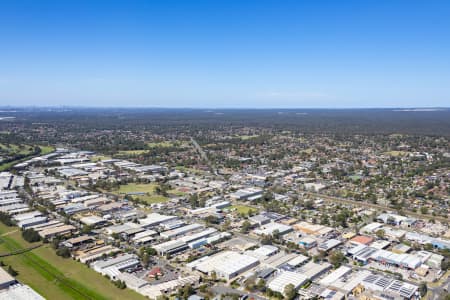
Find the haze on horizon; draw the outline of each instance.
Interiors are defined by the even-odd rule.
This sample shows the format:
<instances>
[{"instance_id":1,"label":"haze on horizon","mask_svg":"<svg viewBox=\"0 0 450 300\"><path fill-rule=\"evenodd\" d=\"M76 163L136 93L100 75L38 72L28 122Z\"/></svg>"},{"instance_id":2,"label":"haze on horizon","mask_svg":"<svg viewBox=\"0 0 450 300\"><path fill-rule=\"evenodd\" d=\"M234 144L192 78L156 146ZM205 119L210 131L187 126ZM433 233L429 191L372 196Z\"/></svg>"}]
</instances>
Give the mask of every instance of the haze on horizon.
<instances>
[{"instance_id":1,"label":"haze on horizon","mask_svg":"<svg viewBox=\"0 0 450 300\"><path fill-rule=\"evenodd\" d=\"M450 100L450 1L385 0L375 1L236 1L232 0L214 1L27 1L1 1L0 9L0 106L63 106L230 107L344 108L349 107L449 107Z\"/></svg>"}]
</instances>

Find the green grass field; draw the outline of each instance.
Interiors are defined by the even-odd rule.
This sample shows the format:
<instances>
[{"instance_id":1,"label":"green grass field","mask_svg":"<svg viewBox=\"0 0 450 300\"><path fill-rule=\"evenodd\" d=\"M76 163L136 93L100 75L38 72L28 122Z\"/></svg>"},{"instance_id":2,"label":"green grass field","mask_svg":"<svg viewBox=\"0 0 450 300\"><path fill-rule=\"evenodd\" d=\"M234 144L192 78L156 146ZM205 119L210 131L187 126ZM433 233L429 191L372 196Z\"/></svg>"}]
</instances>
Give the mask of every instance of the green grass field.
<instances>
[{"instance_id":1,"label":"green grass field","mask_svg":"<svg viewBox=\"0 0 450 300\"><path fill-rule=\"evenodd\" d=\"M238 137L242 140L247 140L258 137L260 135L238 135L240 136L236 136Z\"/></svg>"},{"instance_id":2,"label":"green grass field","mask_svg":"<svg viewBox=\"0 0 450 300\"><path fill-rule=\"evenodd\" d=\"M145 195L138 195L132 196L140 199L145 201L150 204L155 203L165 202L169 199L161 195L156 194L155 190L158 185L154 183L146 184L141 184L129 183L131 184L121 185L119 189L113 192L119 195L125 195L125 194L138 192L139 193L145 193Z\"/></svg>"},{"instance_id":3,"label":"green grass field","mask_svg":"<svg viewBox=\"0 0 450 300\"><path fill-rule=\"evenodd\" d=\"M170 141L165 141L161 142L152 142L146 143L146 147L149 149L131 150L121 150L116 153L120 156L134 156L143 154L147 152L152 148L154 148L161 147L161 148L174 146L179 145L179 146L183 146L186 144L180 143L174 143Z\"/></svg>"},{"instance_id":4,"label":"green grass field","mask_svg":"<svg viewBox=\"0 0 450 300\"><path fill-rule=\"evenodd\" d=\"M164 141L162 142L151 142L147 143L147 145L149 148L164 147L170 147L174 145L175 144L169 141Z\"/></svg>"},{"instance_id":5,"label":"green grass field","mask_svg":"<svg viewBox=\"0 0 450 300\"><path fill-rule=\"evenodd\" d=\"M244 205L233 205L229 208L232 210L235 210L237 213L242 214L247 214L250 212L248 211L258 212L258 209L250 206Z\"/></svg>"},{"instance_id":6,"label":"green grass field","mask_svg":"<svg viewBox=\"0 0 450 300\"><path fill-rule=\"evenodd\" d=\"M18 154L22 154L26 155L30 153L34 150L32 146L26 145L9 144L9 145L4 144L0 144L0 148L1 150L9 153Z\"/></svg>"},{"instance_id":7,"label":"green grass field","mask_svg":"<svg viewBox=\"0 0 450 300\"><path fill-rule=\"evenodd\" d=\"M112 158L111 156L101 155L95 155L91 157L91 161L96 162L103 160L108 160Z\"/></svg>"},{"instance_id":8,"label":"green grass field","mask_svg":"<svg viewBox=\"0 0 450 300\"><path fill-rule=\"evenodd\" d=\"M50 146L39 146L41 149L41 154L39 155L45 155L50 153L54 151L55 149L54 147Z\"/></svg>"},{"instance_id":9,"label":"green grass field","mask_svg":"<svg viewBox=\"0 0 450 300\"><path fill-rule=\"evenodd\" d=\"M11 145L7 146L4 144L0 144L0 149L7 152L12 153L19 154L28 155L27 157L9 162L7 163L0 164L0 171L4 171L21 162L27 160L31 158L31 153L32 153L34 149L30 149L31 146L27 145L20 147L17 145L9 144ZM39 146L41 149L41 153L38 155L44 155L54 151L54 148L50 146Z\"/></svg>"},{"instance_id":10,"label":"green grass field","mask_svg":"<svg viewBox=\"0 0 450 300\"><path fill-rule=\"evenodd\" d=\"M118 155L121 156L128 156L139 155L147 152L150 150L122 150L118 152Z\"/></svg>"},{"instance_id":11,"label":"green grass field","mask_svg":"<svg viewBox=\"0 0 450 300\"><path fill-rule=\"evenodd\" d=\"M121 290L116 287L107 279L86 266L71 259L64 259L56 255L53 249L48 245L43 246L25 253L13 256L0 258L4 263L12 266L19 274L17 277L18 280L30 286L47 299L133 299L147 299L129 289ZM17 227L7 227L0 223L0 232L2 243L0 243L0 253L5 253L34 245L29 243L22 239L21 234ZM12 233L4 235L8 232Z\"/></svg>"}]
</instances>

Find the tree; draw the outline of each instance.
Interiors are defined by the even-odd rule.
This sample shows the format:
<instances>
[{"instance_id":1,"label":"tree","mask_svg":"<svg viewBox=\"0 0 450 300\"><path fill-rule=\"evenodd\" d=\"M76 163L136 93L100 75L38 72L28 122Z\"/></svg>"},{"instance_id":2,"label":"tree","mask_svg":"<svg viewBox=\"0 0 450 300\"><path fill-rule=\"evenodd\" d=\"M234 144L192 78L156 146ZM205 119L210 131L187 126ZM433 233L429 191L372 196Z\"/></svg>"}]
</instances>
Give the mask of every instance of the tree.
<instances>
[{"instance_id":1,"label":"tree","mask_svg":"<svg viewBox=\"0 0 450 300\"><path fill-rule=\"evenodd\" d=\"M51 244L52 248L56 250L57 249L59 248L60 240L58 238L54 238L51 242Z\"/></svg>"},{"instance_id":2,"label":"tree","mask_svg":"<svg viewBox=\"0 0 450 300\"><path fill-rule=\"evenodd\" d=\"M147 254L151 256L153 256L157 255L157 252L154 248L150 247L148 248L147 249Z\"/></svg>"},{"instance_id":3,"label":"tree","mask_svg":"<svg viewBox=\"0 0 450 300\"><path fill-rule=\"evenodd\" d=\"M213 281L217 281L217 275L215 271L212 271L210 275L212 280Z\"/></svg>"},{"instance_id":4,"label":"tree","mask_svg":"<svg viewBox=\"0 0 450 300\"><path fill-rule=\"evenodd\" d=\"M18 272L15 270L10 266L8 266L7 272L12 276L14 277L18 275Z\"/></svg>"},{"instance_id":5,"label":"tree","mask_svg":"<svg viewBox=\"0 0 450 300\"><path fill-rule=\"evenodd\" d=\"M251 227L251 223L247 220L246 220L242 223L241 232L244 233L248 233Z\"/></svg>"},{"instance_id":6,"label":"tree","mask_svg":"<svg viewBox=\"0 0 450 300\"><path fill-rule=\"evenodd\" d=\"M421 282L419 286L419 292L421 297L424 297L427 292L427 286L425 282Z\"/></svg>"},{"instance_id":7,"label":"tree","mask_svg":"<svg viewBox=\"0 0 450 300\"><path fill-rule=\"evenodd\" d=\"M220 219L216 216L210 215L206 217L205 218L205 222L209 224L216 224L216 225L220 223Z\"/></svg>"},{"instance_id":8,"label":"tree","mask_svg":"<svg viewBox=\"0 0 450 300\"><path fill-rule=\"evenodd\" d=\"M10 215L4 212L0 212L0 222L1 222L7 226L13 226L15 225L13 220L12 219Z\"/></svg>"},{"instance_id":9,"label":"tree","mask_svg":"<svg viewBox=\"0 0 450 300\"><path fill-rule=\"evenodd\" d=\"M84 225L82 229L82 233L85 234L87 234L91 232L92 228L92 227L88 225Z\"/></svg>"},{"instance_id":10,"label":"tree","mask_svg":"<svg viewBox=\"0 0 450 300\"><path fill-rule=\"evenodd\" d=\"M194 293L194 290L190 284L186 284L183 289L183 299L187 299L188 297Z\"/></svg>"},{"instance_id":11,"label":"tree","mask_svg":"<svg viewBox=\"0 0 450 300\"><path fill-rule=\"evenodd\" d=\"M284 291L285 299L287 300L291 300L295 298L296 296L296 290L294 285L293 284L289 284L285 286Z\"/></svg>"},{"instance_id":12,"label":"tree","mask_svg":"<svg viewBox=\"0 0 450 300\"><path fill-rule=\"evenodd\" d=\"M256 278L253 276L249 278L245 281L245 289L250 292L254 291L256 284Z\"/></svg>"},{"instance_id":13,"label":"tree","mask_svg":"<svg viewBox=\"0 0 450 300\"><path fill-rule=\"evenodd\" d=\"M256 284L256 289L259 291L264 292L266 288L266 281L263 279L259 279Z\"/></svg>"},{"instance_id":14,"label":"tree","mask_svg":"<svg viewBox=\"0 0 450 300\"><path fill-rule=\"evenodd\" d=\"M22 232L22 237L27 241L31 243L40 241L41 239L40 235L34 230L32 229L27 229L23 231Z\"/></svg>"},{"instance_id":15,"label":"tree","mask_svg":"<svg viewBox=\"0 0 450 300\"><path fill-rule=\"evenodd\" d=\"M385 235L385 231L382 229L378 230L377 229L376 234L379 239L384 239Z\"/></svg>"},{"instance_id":16,"label":"tree","mask_svg":"<svg viewBox=\"0 0 450 300\"><path fill-rule=\"evenodd\" d=\"M192 194L189 199L190 204L192 208L195 208L199 206L198 195L196 194Z\"/></svg>"},{"instance_id":17,"label":"tree","mask_svg":"<svg viewBox=\"0 0 450 300\"><path fill-rule=\"evenodd\" d=\"M280 235L280 233L278 229L275 229L272 234L273 238L275 239L279 239Z\"/></svg>"},{"instance_id":18,"label":"tree","mask_svg":"<svg viewBox=\"0 0 450 300\"><path fill-rule=\"evenodd\" d=\"M146 268L149 264L150 260L149 256L146 252L144 253L143 253L141 257L142 261L142 263Z\"/></svg>"},{"instance_id":19,"label":"tree","mask_svg":"<svg viewBox=\"0 0 450 300\"><path fill-rule=\"evenodd\" d=\"M330 263L336 268L340 266L346 259L344 255L341 251L338 250L334 250L336 251L331 252L328 258Z\"/></svg>"},{"instance_id":20,"label":"tree","mask_svg":"<svg viewBox=\"0 0 450 300\"><path fill-rule=\"evenodd\" d=\"M56 252L57 255L62 257L65 258L69 258L71 255L70 250L66 247L61 247L57 249Z\"/></svg>"}]
</instances>

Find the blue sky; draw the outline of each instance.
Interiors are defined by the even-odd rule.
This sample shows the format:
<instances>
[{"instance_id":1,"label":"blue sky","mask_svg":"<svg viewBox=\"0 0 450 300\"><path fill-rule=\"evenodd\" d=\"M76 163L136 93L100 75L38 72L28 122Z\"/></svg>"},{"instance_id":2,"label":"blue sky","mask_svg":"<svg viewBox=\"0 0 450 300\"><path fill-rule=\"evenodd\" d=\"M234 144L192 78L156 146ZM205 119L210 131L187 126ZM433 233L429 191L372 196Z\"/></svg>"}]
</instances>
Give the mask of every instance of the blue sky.
<instances>
[{"instance_id":1,"label":"blue sky","mask_svg":"<svg viewBox=\"0 0 450 300\"><path fill-rule=\"evenodd\" d=\"M141 106L170 107L319 107L405 107L450 106L450 1L379 0L373 1L288 1L244 0L176 1L172 0L150 1L44 1L5 0L0 2L0 105Z\"/></svg>"}]
</instances>

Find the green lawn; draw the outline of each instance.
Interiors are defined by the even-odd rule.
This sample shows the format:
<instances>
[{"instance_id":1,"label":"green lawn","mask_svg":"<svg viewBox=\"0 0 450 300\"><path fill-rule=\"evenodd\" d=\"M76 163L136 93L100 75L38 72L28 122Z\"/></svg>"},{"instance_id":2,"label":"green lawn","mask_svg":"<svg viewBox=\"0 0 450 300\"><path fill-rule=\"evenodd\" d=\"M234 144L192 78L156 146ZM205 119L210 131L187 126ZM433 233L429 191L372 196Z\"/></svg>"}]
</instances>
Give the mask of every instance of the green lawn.
<instances>
[{"instance_id":1,"label":"green lawn","mask_svg":"<svg viewBox=\"0 0 450 300\"><path fill-rule=\"evenodd\" d=\"M149 149L129 150L122 150L117 153L120 156L133 156L143 154L149 151L150 151L151 148L155 148L159 147L161 148L175 146L177 145L182 146L186 144L180 143L174 143L170 141L164 141L162 142L150 142L146 143L146 147Z\"/></svg>"},{"instance_id":2,"label":"green lawn","mask_svg":"<svg viewBox=\"0 0 450 300\"><path fill-rule=\"evenodd\" d=\"M233 205L229 208L236 211L237 213L242 214L248 214L250 210L251 211L257 212L258 210L259 209L250 206L244 205Z\"/></svg>"},{"instance_id":3,"label":"green lawn","mask_svg":"<svg viewBox=\"0 0 450 300\"><path fill-rule=\"evenodd\" d=\"M182 166L177 166L176 168L177 170L188 174L203 175L206 173L205 171L193 168L186 167Z\"/></svg>"},{"instance_id":4,"label":"green lawn","mask_svg":"<svg viewBox=\"0 0 450 300\"><path fill-rule=\"evenodd\" d=\"M41 154L39 155L45 155L50 153L54 151L55 149L54 147L50 146L39 146L41 149Z\"/></svg>"},{"instance_id":5,"label":"green lawn","mask_svg":"<svg viewBox=\"0 0 450 300\"><path fill-rule=\"evenodd\" d=\"M138 192L139 193L145 193L145 195L134 195L132 196L145 201L150 204L155 203L165 202L169 199L161 195L156 194L155 190L158 185L154 183L146 184L139 184L132 183L128 184L119 186L121 187L117 190L113 192L120 195L125 195L125 194Z\"/></svg>"},{"instance_id":6,"label":"green lawn","mask_svg":"<svg viewBox=\"0 0 450 300\"><path fill-rule=\"evenodd\" d=\"M4 171L21 162L27 160L31 158L30 154L31 154L33 150L29 150L30 146L26 145L23 146L25 147L20 147L17 145L10 144L8 148L5 144L0 144L0 149L11 152L12 153L28 155L27 157L9 162L7 163L0 164L0 171ZM39 146L41 149L41 153L38 155L44 155L54 151L54 148L50 146Z\"/></svg>"},{"instance_id":7,"label":"green lawn","mask_svg":"<svg viewBox=\"0 0 450 300\"><path fill-rule=\"evenodd\" d=\"M168 141L165 141L161 142L151 142L147 143L147 145L149 148L164 147L170 147L174 145L172 142Z\"/></svg>"},{"instance_id":8,"label":"green lawn","mask_svg":"<svg viewBox=\"0 0 450 300\"><path fill-rule=\"evenodd\" d=\"M91 161L96 162L103 160L107 160L111 159L111 156L101 155L95 155L91 157Z\"/></svg>"},{"instance_id":9,"label":"green lawn","mask_svg":"<svg viewBox=\"0 0 450 300\"><path fill-rule=\"evenodd\" d=\"M30 286L47 299L144 299L146 298L128 289L121 290L116 287L107 279L86 266L71 259L64 259L56 255L49 245L44 246L22 254L8 257L0 258L3 262L11 266L19 273L18 280ZM33 245L25 241L21 238L21 234L16 227L7 227L0 223L0 231L2 242L0 245L0 253L4 253L19 249ZM16 231L11 234L3 235L3 233Z\"/></svg>"},{"instance_id":10,"label":"green lawn","mask_svg":"<svg viewBox=\"0 0 450 300\"><path fill-rule=\"evenodd\" d=\"M130 155L128 156L139 155L147 152L150 150L122 150L118 152L118 155L121 156L125 156Z\"/></svg>"}]
</instances>

